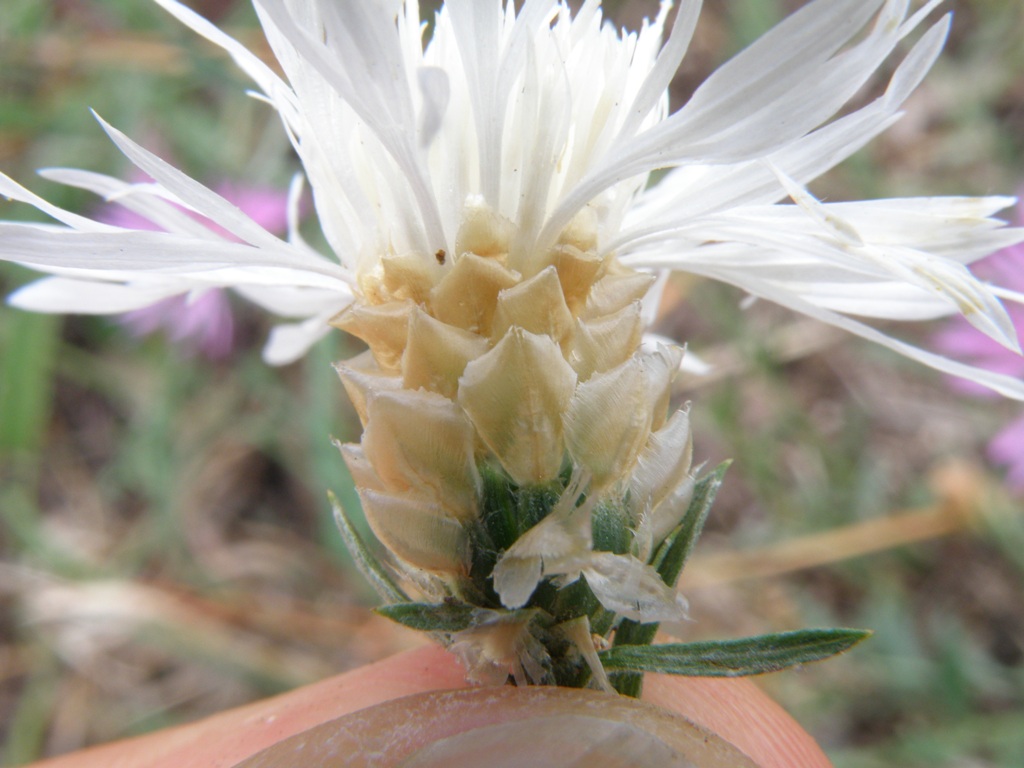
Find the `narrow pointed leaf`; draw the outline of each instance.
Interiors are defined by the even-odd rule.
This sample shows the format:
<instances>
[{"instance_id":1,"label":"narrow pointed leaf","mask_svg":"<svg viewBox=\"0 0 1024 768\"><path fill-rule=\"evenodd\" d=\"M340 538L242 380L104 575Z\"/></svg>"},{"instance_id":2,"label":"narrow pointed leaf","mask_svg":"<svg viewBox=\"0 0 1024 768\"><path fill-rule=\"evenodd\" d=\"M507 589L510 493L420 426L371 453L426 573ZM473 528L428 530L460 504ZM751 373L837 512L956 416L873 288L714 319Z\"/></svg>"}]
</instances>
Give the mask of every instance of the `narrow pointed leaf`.
<instances>
[{"instance_id":1,"label":"narrow pointed leaf","mask_svg":"<svg viewBox=\"0 0 1024 768\"><path fill-rule=\"evenodd\" d=\"M405 593L394 581L379 560L368 548L348 517L346 512L333 493L327 492L339 530L356 566L382 599L389 603L407 602L409 598Z\"/></svg>"},{"instance_id":2,"label":"narrow pointed leaf","mask_svg":"<svg viewBox=\"0 0 1024 768\"><path fill-rule=\"evenodd\" d=\"M687 512L678 526L666 537L651 562L667 585L675 585L683 568L699 537L730 462L726 461L719 465L714 471L698 480ZM617 647L648 647L653 641L659 626L658 622L640 623L626 619L619 626L613 643ZM612 684L620 694L638 698L642 691L642 672L624 672L612 677Z\"/></svg>"},{"instance_id":3,"label":"narrow pointed leaf","mask_svg":"<svg viewBox=\"0 0 1024 768\"><path fill-rule=\"evenodd\" d=\"M652 672L690 676L719 677L732 677L763 674L802 664L820 660L842 653L871 634L868 630L838 629L813 629L751 637L737 640L676 644L634 646L620 645L600 653L602 663L609 672L620 670L638 672Z\"/></svg>"},{"instance_id":4,"label":"narrow pointed leaf","mask_svg":"<svg viewBox=\"0 0 1024 768\"><path fill-rule=\"evenodd\" d=\"M402 625L416 630L434 632L459 632L470 627L478 610L471 605L457 602L425 603L406 602L378 607L376 612Z\"/></svg>"},{"instance_id":5,"label":"narrow pointed leaf","mask_svg":"<svg viewBox=\"0 0 1024 768\"><path fill-rule=\"evenodd\" d=\"M715 498L721 486L725 473L731 462L727 461L720 464L714 471L698 480L695 485L692 499L686 514L679 525L665 540L655 555L652 563L665 582L671 586L676 584L680 574L700 535Z\"/></svg>"}]
</instances>

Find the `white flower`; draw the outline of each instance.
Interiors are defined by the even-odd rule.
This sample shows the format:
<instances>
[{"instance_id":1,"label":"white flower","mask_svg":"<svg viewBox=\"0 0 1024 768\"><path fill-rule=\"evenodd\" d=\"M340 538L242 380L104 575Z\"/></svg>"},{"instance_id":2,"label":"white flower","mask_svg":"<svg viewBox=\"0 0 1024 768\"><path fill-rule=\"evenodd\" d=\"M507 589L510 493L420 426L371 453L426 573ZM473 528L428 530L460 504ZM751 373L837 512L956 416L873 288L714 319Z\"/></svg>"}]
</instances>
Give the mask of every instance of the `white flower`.
<instances>
[{"instance_id":1,"label":"white flower","mask_svg":"<svg viewBox=\"0 0 1024 768\"><path fill-rule=\"evenodd\" d=\"M63 226L0 223L0 257L52 273L11 297L17 306L46 311L119 312L220 285L297 322L276 327L264 355L271 362L291 361L334 325L362 339L370 349L336 367L365 428L360 443L341 446L370 526L387 551L378 558L342 524L348 543L389 600L429 600L394 608L420 629L443 632L477 678L611 684L596 646L632 622L681 624L687 609L674 584L721 474L695 479L688 414L667 414L672 382L683 358L681 349L643 342L668 271L684 270L721 280L1022 400L1024 382L945 359L886 336L857 318L916 320L958 312L991 337L1019 352L1012 325L998 298L1022 298L974 279L965 265L1023 236L991 218L1010 198L930 198L835 204L818 202L804 187L890 125L941 49L950 17L916 33L937 2L910 13L908 0L814 0L714 73L677 112L669 115L667 89L695 30L701 2L683 2L668 31L669 2L635 34L603 23L599 0L586 0L574 16L565 2L525 0L520 11L499 0L447 0L427 41L416 0L253 0L285 78L177 0L153 0L233 56L279 115L303 166L332 259L315 252L296 232L299 181L293 185L290 236L280 240L223 199L102 122L110 137L153 183L136 186L80 170L47 170L47 177L93 191L151 221L160 231L134 231L63 212L2 175L0 192L48 213ZM917 37L874 102L836 118L909 35ZM648 175L661 168L668 172L652 187Z\"/></svg>"},{"instance_id":2,"label":"white flower","mask_svg":"<svg viewBox=\"0 0 1024 768\"><path fill-rule=\"evenodd\" d=\"M712 74L679 110L669 115L666 89L688 46L702 4L684 1L666 37L669 3L636 33L620 33L602 20L599 0L587 0L576 15L552 0L528 0L518 14L497 0L449 0L438 14L427 43L416 0L253 0L285 80L249 51L176 0L154 0L195 31L224 48L253 79L263 99L277 110L301 160L333 259L311 251L294 230L286 242L265 231L226 201L103 123L114 142L155 184L133 186L98 174L50 169L45 177L92 190L149 218L165 232L140 232L102 224L53 207L7 177L0 177L0 192L49 214L63 226L0 223L0 256L52 274L11 297L16 306L43 311L120 312L208 286L228 286L277 314L301 320L277 328L265 353L272 363L293 359L328 329L327 320L373 286L387 257L428 274L451 270L467 238L499 235L509 242L507 267L529 278L545 264L544 255L559 242L572 242L640 270L684 270L712 277L895 349L938 369L966 377L1014 397L1024 397L1021 382L960 364L888 337L856 318L919 320L957 312L995 339L1016 350L1014 331L992 288L971 277L965 265L1022 237L991 218L1010 198L920 198L851 203L820 203L803 187L889 127L938 54L950 24L948 14L919 35L878 98L841 117L836 116L938 4L933 1L911 14L906 0L814 0ZM243 241L234 243L175 210L172 202L192 208ZM647 186L650 171L671 169L657 185ZM645 321L658 297L654 290L645 301Z\"/></svg>"}]
</instances>

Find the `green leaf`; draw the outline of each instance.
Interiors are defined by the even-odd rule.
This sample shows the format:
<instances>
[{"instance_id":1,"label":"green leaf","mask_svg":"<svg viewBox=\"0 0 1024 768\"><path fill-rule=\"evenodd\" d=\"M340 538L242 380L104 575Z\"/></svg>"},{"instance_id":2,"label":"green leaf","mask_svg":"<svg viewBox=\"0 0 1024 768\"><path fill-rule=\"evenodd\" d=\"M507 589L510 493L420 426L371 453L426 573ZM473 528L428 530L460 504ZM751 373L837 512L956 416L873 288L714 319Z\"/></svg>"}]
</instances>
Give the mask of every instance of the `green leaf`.
<instances>
[{"instance_id":1,"label":"green leaf","mask_svg":"<svg viewBox=\"0 0 1024 768\"><path fill-rule=\"evenodd\" d=\"M692 499L686 513L680 523L662 542L651 562L667 585L675 586L685 564L699 537L730 462L726 461L696 482ZM628 619L621 621L613 642L615 647L635 646L648 647L653 641L659 626L656 622L643 624ZM642 691L642 673L624 672L611 677L613 685L620 694L638 698Z\"/></svg>"},{"instance_id":2,"label":"green leaf","mask_svg":"<svg viewBox=\"0 0 1024 768\"><path fill-rule=\"evenodd\" d=\"M472 625L478 609L466 603L452 601L435 604L410 602L393 604L377 608L376 612L404 626L421 631L440 632L456 632L466 629Z\"/></svg>"},{"instance_id":3,"label":"green leaf","mask_svg":"<svg viewBox=\"0 0 1024 768\"><path fill-rule=\"evenodd\" d=\"M340 533L358 569L378 593L383 600L390 603L408 602L409 597L393 580L379 560L367 547L334 494L328 490L328 495Z\"/></svg>"},{"instance_id":4,"label":"green leaf","mask_svg":"<svg viewBox=\"0 0 1024 768\"><path fill-rule=\"evenodd\" d=\"M834 628L830 629L811 629L732 640L681 644L647 645L621 645L598 653L607 671L652 672L692 676L731 677L761 674L827 658L843 652L868 637L872 632L865 630Z\"/></svg>"},{"instance_id":5,"label":"green leaf","mask_svg":"<svg viewBox=\"0 0 1024 768\"><path fill-rule=\"evenodd\" d=\"M712 472L697 481L689 507L681 522L664 541L656 553L652 563L667 585L674 586L703 529L704 525L731 461L724 461Z\"/></svg>"}]
</instances>

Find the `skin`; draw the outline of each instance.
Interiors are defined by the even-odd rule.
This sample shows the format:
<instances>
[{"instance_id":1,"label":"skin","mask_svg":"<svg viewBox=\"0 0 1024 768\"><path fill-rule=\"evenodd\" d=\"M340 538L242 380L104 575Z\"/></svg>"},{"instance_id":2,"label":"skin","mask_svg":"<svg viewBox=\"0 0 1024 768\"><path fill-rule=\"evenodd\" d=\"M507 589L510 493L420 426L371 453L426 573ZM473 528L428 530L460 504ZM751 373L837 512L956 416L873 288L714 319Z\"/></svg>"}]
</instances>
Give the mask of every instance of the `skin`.
<instances>
[{"instance_id":1,"label":"skin","mask_svg":"<svg viewBox=\"0 0 1024 768\"><path fill-rule=\"evenodd\" d=\"M115 743L95 747L35 764L37 768L181 768L227 768L284 738L345 714L406 695L467 686L461 669L452 656L440 648L429 645L272 698L230 710L198 722ZM775 703L748 680L672 677L648 674L645 684L645 700L679 713L721 735L766 768L827 768L831 763L810 736Z\"/></svg>"}]
</instances>

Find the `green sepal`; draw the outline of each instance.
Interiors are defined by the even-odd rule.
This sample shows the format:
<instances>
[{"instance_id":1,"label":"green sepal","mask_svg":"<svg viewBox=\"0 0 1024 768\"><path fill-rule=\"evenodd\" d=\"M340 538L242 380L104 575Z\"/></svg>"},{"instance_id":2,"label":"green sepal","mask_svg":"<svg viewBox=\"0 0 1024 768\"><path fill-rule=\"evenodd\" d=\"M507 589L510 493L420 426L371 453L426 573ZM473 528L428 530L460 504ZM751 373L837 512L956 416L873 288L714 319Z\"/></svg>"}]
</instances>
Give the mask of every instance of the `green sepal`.
<instances>
[{"instance_id":1,"label":"green sepal","mask_svg":"<svg viewBox=\"0 0 1024 768\"><path fill-rule=\"evenodd\" d=\"M665 539L655 554L652 564L667 585L675 586L686 562L703 530L704 525L731 461L725 461L716 467L714 471L700 478L695 484L692 498L686 513L679 524Z\"/></svg>"},{"instance_id":2,"label":"green sepal","mask_svg":"<svg viewBox=\"0 0 1024 768\"><path fill-rule=\"evenodd\" d=\"M453 600L440 603L423 603L411 602L397 603L379 607L375 611L381 615L409 628L422 631L452 633L464 630L473 625L480 610L471 605Z\"/></svg>"},{"instance_id":3,"label":"green sepal","mask_svg":"<svg viewBox=\"0 0 1024 768\"><path fill-rule=\"evenodd\" d=\"M692 498L685 514L678 526L665 538L657 550L651 562L665 583L671 586L675 586L686 562L696 544L731 461L726 461L717 466L714 471L700 478L695 484ZM659 623L640 623L627 619L621 622L614 637L614 646L648 646L654 641ZM612 684L620 694L638 698L642 691L642 673L626 672L611 676Z\"/></svg>"},{"instance_id":4,"label":"green sepal","mask_svg":"<svg viewBox=\"0 0 1024 768\"><path fill-rule=\"evenodd\" d=\"M597 505L592 514L592 532L593 550L598 551L612 552L616 554L625 554L629 552L632 541L632 533L628 513L622 504L603 503Z\"/></svg>"},{"instance_id":5,"label":"green sepal","mask_svg":"<svg viewBox=\"0 0 1024 768\"><path fill-rule=\"evenodd\" d=\"M564 486L559 480L534 486L519 486L499 468L485 463L478 467L482 482L480 505L480 521L497 555L513 545L522 535L546 517L558 501Z\"/></svg>"},{"instance_id":6,"label":"green sepal","mask_svg":"<svg viewBox=\"0 0 1024 768\"><path fill-rule=\"evenodd\" d=\"M358 569L385 602L390 603L409 602L409 597L394 581L377 558L370 551L348 517L343 507L332 492L328 491L328 497L342 538Z\"/></svg>"},{"instance_id":7,"label":"green sepal","mask_svg":"<svg viewBox=\"0 0 1024 768\"><path fill-rule=\"evenodd\" d=\"M677 644L649 645L620 645L598 653L607 671L651 672L689 676L718 677L734 677L762 674L824 659L842 653L872 634L867 630L832 628L828 629L811 629L752 637L735 640Z\"/></svg>"}]
</instances>

